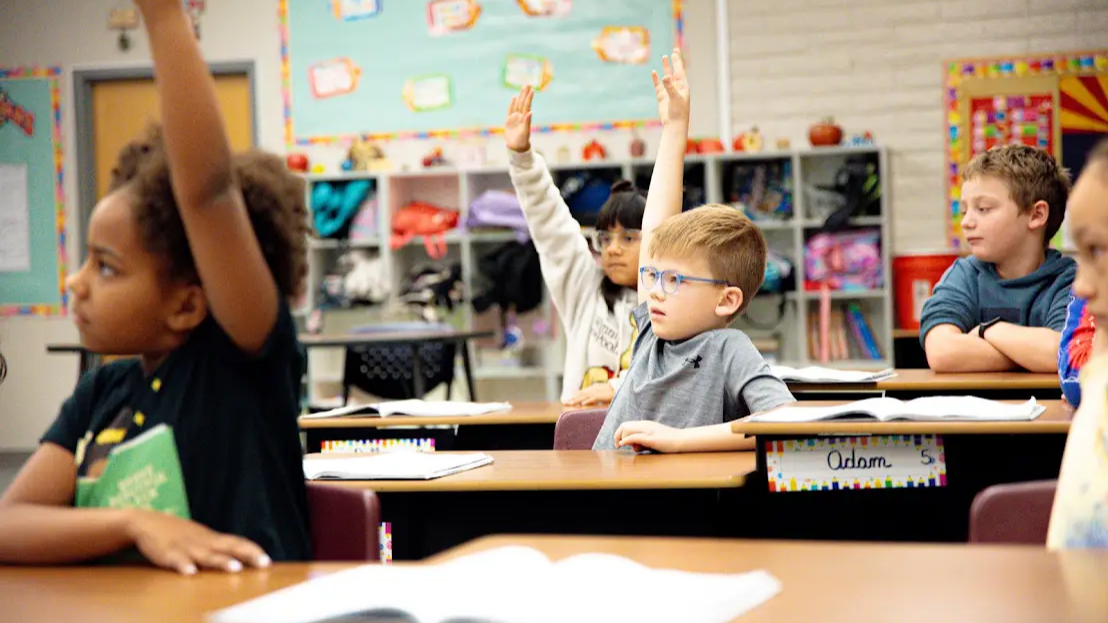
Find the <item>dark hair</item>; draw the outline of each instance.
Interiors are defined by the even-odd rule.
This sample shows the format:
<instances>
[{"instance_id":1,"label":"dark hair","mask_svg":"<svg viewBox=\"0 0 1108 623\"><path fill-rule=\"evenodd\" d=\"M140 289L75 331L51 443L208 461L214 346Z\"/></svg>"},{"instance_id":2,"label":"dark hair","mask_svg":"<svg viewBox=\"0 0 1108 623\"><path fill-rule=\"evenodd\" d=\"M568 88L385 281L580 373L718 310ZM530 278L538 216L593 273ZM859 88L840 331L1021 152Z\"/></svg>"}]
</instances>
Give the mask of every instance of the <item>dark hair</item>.
<instances>
[{"instance_id":1,"label":"dark hair","mask_svg":"<svg viewBox=\"0 0 1108 623\"><path fill-rule=\"evenodd\" d=\"M597 215L596 226L597 231L608 230L618 225L626 229L641 229L646 205L646 192L637 188L629 180L619 180L612 185L609 197ZM614 311L614 305L626 288L612 281L606 274L601 282L601 292L610 313Z\"/></svg>"},{"instance_id":2,"label":"dark hair","mask_svg":"<svg viewBox=\"0 0 1108 623\"><path fill-rule=\"evenodd\" d=\"M286 298L294 298L302 292L307 270L307 248L308 218L303 180L289 172L283 160L272 154L260 151L252 151L234 156L233 173L242 193L254 233L279 290ZM112 174L110 191L126 187L135 198L134 210L146 249L165 257L168 276L173 279L198 280L194 260L173 193L168 160L160 128L153 126L144 138L131 142L122 149Z\"/></svg>"},{"instance_id":3,"label":"dark hair","mask_svg":"<svg viewBox=\"0 0 1108 623\"><path fill-rule=\"evenodd\" d=\"M2 383L6 377L7 371L7 365L6 360L0 351L0 383Z\"/></svg>"}]
</instances>

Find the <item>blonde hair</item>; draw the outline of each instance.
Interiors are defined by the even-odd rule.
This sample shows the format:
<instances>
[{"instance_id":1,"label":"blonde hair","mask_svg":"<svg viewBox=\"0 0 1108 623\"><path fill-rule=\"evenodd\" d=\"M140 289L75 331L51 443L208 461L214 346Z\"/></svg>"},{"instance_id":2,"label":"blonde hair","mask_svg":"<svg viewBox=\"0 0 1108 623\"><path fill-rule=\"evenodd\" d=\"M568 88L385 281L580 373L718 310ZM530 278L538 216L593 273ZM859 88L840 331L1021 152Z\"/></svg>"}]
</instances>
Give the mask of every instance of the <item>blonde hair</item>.
<instances>
[{"instance_id":1,"label":"blonde hair","mask_svg":"<svg viewBox=\"0 0 1108 623\"><path fill-rule=\"evenodd\" d=\"M1037 201L1045 201L1050 209L1044 231L1044 245L1048 244L1060 228L1065 215L1065 210L1071 183L1069 173L1049 154L1045 151L1024 145L1007 145L991 149L974 157L963 172L963 182L985 176L994 177L1004 182L1021 213L1028 212Z\"/></svg>"},{"instance_id":2,"label":"blonde hair","mask_svg":"<svg viewBox=\"0 0 1108 623\"><path fill-rule=\"evenodd\" d=\"M730 285L738 287L743 292L743 302L737 313L744 311L764 281L767 253L766 242L760 230L737 209L721 204L708 204L666 220L653 232L648 251L650 256L701 257L706 258L712 278L725 281Z\"/></svg>"}]
</instances>

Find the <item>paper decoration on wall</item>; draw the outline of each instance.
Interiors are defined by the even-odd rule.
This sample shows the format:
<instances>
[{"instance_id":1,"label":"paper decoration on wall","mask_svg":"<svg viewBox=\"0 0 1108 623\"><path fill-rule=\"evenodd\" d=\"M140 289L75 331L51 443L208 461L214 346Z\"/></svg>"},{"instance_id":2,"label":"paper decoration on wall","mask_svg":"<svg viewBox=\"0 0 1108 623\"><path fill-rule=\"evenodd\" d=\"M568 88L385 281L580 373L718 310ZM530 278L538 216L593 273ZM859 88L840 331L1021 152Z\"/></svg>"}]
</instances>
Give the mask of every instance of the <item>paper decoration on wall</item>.
<instances>
[{"instance_id":1,"label":"paper decoration on wall","mask_svg":"<svg viewBox=\"0 0 1108 623\"><path fill-rule=\"evenodd\" d=\"M516 91L526 85L530 85L541 92L550 82L553 76L553 67L549 59L540 56L525 54L509 54L505 60L503 68L503 84Z\"/></svg>"},{"instance_id":2,"label":"paper decoration on wall","mask_svg":"<svg viewBox=\"0 0 1108 623\"><path fill-rule=\"evenodd\" d=\"M430 0L427 6L427 18L430 34L434 36L438 36L458 31L468 30L475 25L481 13L481 6L474 0Z\"/></svg>"},{"instance_id":3,"label":"paper decoration on wall","mask_svg":"<svg viewBox=\"0 0 1108 623\"><path fill-rule=\"evenodd\" d=\"M403 91L403 98L408 107L413 111L422 112L449 107L452 103L452 84L449 76L442 74L436 74L415 77L406 81Z\"/></svg>"},{"instance_id":4,"label":"paper decoration on wall","mask_svg":"<svg viewBox=\"0 0 1108 623\"><path fill-rule=\"evenodd\" d=\"M351 93L356 89L361 73L360 69L349 58L339 58L315 64L309 67L309 79L313 96L319 99L327 98Z\"/></svg>"},{"instance_id":5,"label":"paper decoration on wall","mask_svg":"<svg viewBox=\"0 0 1108 623\"><path fill-rule=\"evenodd\" d=\"M384 0L332 0L332 5L336 18L345 21L351 21L375 17L379 14L382 8L381 4Z\"/></svg>"},{"instance_id":6,"label":"paper decoration on wall","mask_svg":"<svg viewBox=\"0 0 1108 623\"><path fill-rule=\"evenodd\" d=\"M200 32L199 19L206 9L206 0L183 0L183 4L192 24L194 31L194 35L198 40L200 37Z\"/></svg>"},{"instance_id":7,"label":"paper decoration on wall","mask_svg":"<svg viewBox=\"0 0 1108 623\"><path fill-rule=\"evenodd\" d=\"M125 5L117 7L111 10L109 14L109 29L116 30L120 32L117 42L118 46L121 51L126 51L130 49L131 41L128 31L135 29L139 26L140 20L138 10L128 1Z\"/></svg>"},{"instance_id":8,"label":"paper decoration on wall","mask_svg":"<svg viewBox=\"0 0 1108 623\"><path fill-rule=\"evenodd\" d=\"M517 0L518 4L525 14L535 17L556 17L569 14L572 8L572 0Z\"/></svg>"},{"instance_id":9,"label":"paper decoration on wall","mask_svg":"<svg viewBox=\"0 0 1108 623\"><path fill-rule=\"evenodd\" d=\"M33 137L35 129L35 117L33 113L17 103L0 87L0 128L3 128L6 124L10 123L22 131L27 137Z\"/></svg>"},{"instance_id":10,"label":"paper decoration on wall","mask_svg":"<svg viewBox=\"0 0 1108 623\"><path fill-rule=\"evenodd\" d=\"M639 26L611 26L603 28L599 36L593 42L593 48L599 57L606 62L629 64L642 64L648 59L650 52L650 41L649 32L646 28Z\"/></svg>"},{"instance_id":11,"label":"paper decoration on wall","mask_svg":"<svg viewBox=\"0 0 1108 623\"><path fill-rule=\"evenodd\" d=\"M28 186L27 165L21 164L0 164L0 272L14 272L29 271L31 267L28 198Z\"/></svg>"},{"instance_id":12,"label":"paper decoration on wall","mask_svg":"<svg viewBox=\"0 0 1108 623\"><path fill-rule=\"evenodd\" d=\"M767 477L769 492L786 492L857 489L924 488L946 486L946 465L942 437L935 435L893 435L887 436L843 437L778 440L765 442Z\"/></svg>"},{"instance_id":13,"label":"paper decoration on wall","mask_svg":"<svg viewBox=\"0 0 1108 623\"><path fill-rule=\"evenodd\" d=\"M1012 144L1020 144L1041 149L1053 154L1053 96L1048 93L1017 96L998 96L970 99L970 131L971 141L970 158L997 146Z\"/></svg>"},{"instance_id":14,"label":"paper decoration on wall","mask_svg":"<svg viewBox=\"0 0 1108 623\"><path fill-rule=\"evenodd\" d=\"M946 148L946 194L950 245L957 250L963 246L961 224L963 213L960 197L962 172L972 156L989 147L1016 140L1046 150L1074 175L1079 174L1091 147L1108 132L1108 50L955 61L947 63L944 88ZM1065 248L1062 231L1050 242L1057 248Z\"/></svg>"}]
</instances>

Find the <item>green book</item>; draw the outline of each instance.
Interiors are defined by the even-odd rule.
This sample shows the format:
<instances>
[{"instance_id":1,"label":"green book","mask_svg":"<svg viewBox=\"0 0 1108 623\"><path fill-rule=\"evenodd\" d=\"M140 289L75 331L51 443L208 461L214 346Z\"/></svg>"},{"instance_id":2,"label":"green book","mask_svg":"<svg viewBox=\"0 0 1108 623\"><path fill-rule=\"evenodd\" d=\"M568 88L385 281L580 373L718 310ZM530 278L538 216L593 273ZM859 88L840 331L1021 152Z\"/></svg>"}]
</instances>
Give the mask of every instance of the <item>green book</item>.
<instances>
[{"instance_id":1,"label":"green book","mask_svg":"<svg viewBox=\"0 0 1108 623\"><path fill-rule=\"evenodd\" d=\"M78 478L76 494L76 506L90 508L134 508L156 511L190 519L189 506L173 432L166 424L159 424L140 435L113 448L109 454L103 471L98 478Z\"/></svg>"}]
</instances>

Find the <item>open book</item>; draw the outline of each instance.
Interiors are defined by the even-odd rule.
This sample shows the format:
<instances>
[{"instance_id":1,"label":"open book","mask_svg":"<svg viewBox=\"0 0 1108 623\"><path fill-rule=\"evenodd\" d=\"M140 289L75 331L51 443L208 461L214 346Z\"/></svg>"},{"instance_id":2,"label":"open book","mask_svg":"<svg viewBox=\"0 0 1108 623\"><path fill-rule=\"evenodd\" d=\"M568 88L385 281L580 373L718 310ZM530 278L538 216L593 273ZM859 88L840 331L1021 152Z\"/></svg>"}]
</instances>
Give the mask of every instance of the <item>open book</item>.
<instances>
[{"instance_id":1,"label":"open book","mask_svg":"<svg viewBox=\"0 0 1108 623\"><path fill-rule=\"evenodd\" d=\"M494 459L485 453L429 453L399 452L361 455L344 457L330 457L326 455L317 455L303 459L304 476L309 480L429 480L491 464Z\"/></svg>"},{"instance_id":2,"label":"open book","mask_svg":"<svg viewBox=\"0 0 1108 623\"><path fill-rule=\"evenodd\" d=\"M1010 404L969 396L931 396L904 401L889 397L871 398L835 406L822 407L808 406L798 403L748 417L746 422L779 423L807 422L855 416L871 417L880 421L901 420L931 421L940 420L993 421L1032 421L1046 410L1033 398L1022 404Z\"/></svg>"},{"instance_id":3,"label":"open book","mask_svg":"<svg viewBox=\"0 0 1108 623\"><path fill-rule=\"evenodd\" d=\"M780 582L764 570L727 575L651 569L625 558L604 554L580 554L553 564L539 551L523 547L503 547L435 565L382 565L362 566L300 584L212 614L210 623L303 623L368 618L375 614L398 614L420 623L489 621L519 623L620 623L727 623L771 598L781 590ZM647 604L635 604L630 595L650 596Z\"/></svg>"},{"instance_id":4,"label":"open book","mask_svg":"<svg viewBox=\"0 0 1108 623\"><path fill-rule=\"evenodd\" d=\"M786 382L813 383L829 384L836 383L871 383L897 376L892 368L879 371L865 371L841 370L816 366L811 366L798 369L785 366L774 366L770 368L774 375Z\"/></svg>"},{"instance_id":5,"label":"open book","mask_svg":"<svg viewBox=\"0 0 1108 623\"><path fill-rule=\"evenodd\" d=\"M379 416L400 415L438 417L455 416L469 416L511 410L511 403L479 403L456 401L426 401L418 399L391 401L376 403L349 405L324 411L303 415L300 419L312 419L357 416Z\"/></svg>"}]
</instances>

